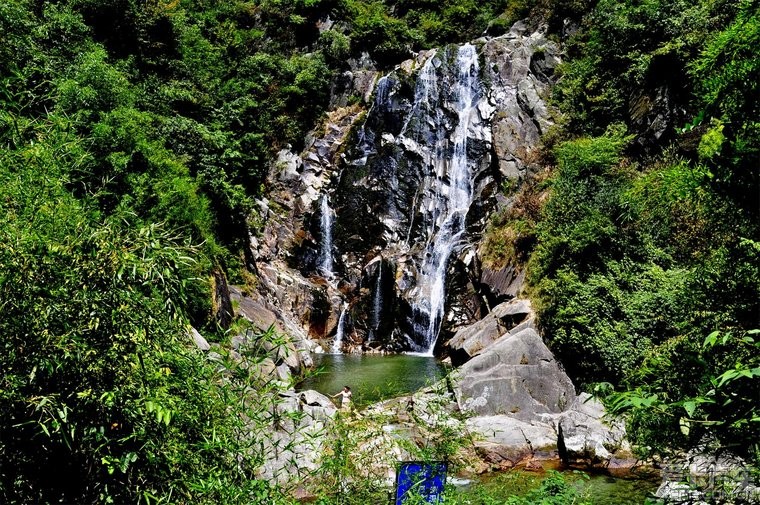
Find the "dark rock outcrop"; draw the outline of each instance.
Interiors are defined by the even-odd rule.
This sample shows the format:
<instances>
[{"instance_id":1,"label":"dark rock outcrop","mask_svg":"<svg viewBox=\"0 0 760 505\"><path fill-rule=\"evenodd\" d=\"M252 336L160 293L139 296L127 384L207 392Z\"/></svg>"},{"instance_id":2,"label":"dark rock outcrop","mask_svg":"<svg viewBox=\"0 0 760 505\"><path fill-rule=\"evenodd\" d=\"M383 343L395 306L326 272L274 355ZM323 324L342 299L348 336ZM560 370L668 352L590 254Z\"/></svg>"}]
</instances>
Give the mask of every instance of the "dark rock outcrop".
<instances>
[{"instance_id":1,"label":"dark rock outcrop","mask_svg":"<svg viewBox=\"0 0 760 505\"><path fill-rule=\"evenodd\" d=\"M499 301L516 297L519 293L525 279L525 270L517 268L513 265L507 265L497 270L483 267L480 279L480 283L487 292L488 300Z\"/></svg>"},{"instance_id":2,"label":"dark rock outcrop","mask_svg":"<svg viewBox=\"0 0 760 505\"><path fill-rule=\"evenodd\" d=\"M355 63L341 85L363 97L363 104L338 108L329 115L324 127L306 142L307 148L300 154L282 150L270 173L268 200L259 202L266 225L262 236L252 239L252 253L261 282L259 290L294 324L325 347L335 335L341 308L347 303L352 317L351 340L353 346L424 350L428 344L419 342L421 329L450 336L458 329L483 317L491 306L516 295L523 275L513 271L481 271L475 245L489 216L498 205L499 188L503 179L521 180L532 161L540 136L552 122L550 112L543 100L559 59L559 48L539 31L532 33L520 23L502 37L478 39L472 45L421 52L381 78L373 67ZM334 214L330 253L334 270L328 275L319 268L326 236L319 202L326 197ZM456 156L469 172L467 208L452 211L456 183L450 170ZM453 229L451 247L442 253L443 269L434 268L435 252L430 244L440 243L440 231L462 219L462 234ZM378 296L376 277L368 276L369 264L382 256L381 321L377 320L374 303ZM469 61L465 76L463 54L474 50L479 57ZM459 104L465 81L472 103ZM431 284L440 280L447 282L442 290Z\"/></svg>"},{"instance_id":3,"label":"dark rock outcrop","mask_svg":"<svg viewBox=\"0 0 760 505\"><path fill-rule=\"evenodd\" d=\"M215 268L212 274L212 284L213 288L212 295L212 305L214 318L219 326L224 329L229 328L234 316L230 294L226 276L221 268Z\"/></svg>"}]
</instances>

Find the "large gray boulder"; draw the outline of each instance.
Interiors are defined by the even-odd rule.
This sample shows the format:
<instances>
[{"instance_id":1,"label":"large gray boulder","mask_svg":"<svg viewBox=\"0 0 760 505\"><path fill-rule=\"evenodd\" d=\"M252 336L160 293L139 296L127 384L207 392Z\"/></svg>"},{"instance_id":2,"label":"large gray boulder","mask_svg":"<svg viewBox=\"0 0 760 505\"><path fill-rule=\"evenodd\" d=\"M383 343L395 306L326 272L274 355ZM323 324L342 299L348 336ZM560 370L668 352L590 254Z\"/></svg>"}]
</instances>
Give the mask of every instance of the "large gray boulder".
<instances>
[{"instance_id":1,"label":"large gray boulder","mask_svg":"<svg viewBox=\"0 0 760 505\"><path fill-rule=\"evenodd\" d=\"M638 464L625 438L625 429L622 420L608 420L602 404L586 393L576 396L574 386L541 338L534 325L535 316L528 301L518 299L499 305L481 321L461 329L448 344L451 351L472 357L455 372L452 383L459 408L475 415L467 421L468 430L476 434L476 448L485 462L494 468L508 468L520 462L560 457L564 462L615 471L625 471Z\"/></svg>"},{"instance_id":2,"label":"large gray boulder","mask_svg":"<svg viewBox=\"0 0 760 505\"><path fill-rule=\"evenodd\" d=\"M330 399L320 393L311 390L302 392L288 391L280 393L266 435L260 437L261 449L266 461L259 470L259 478L281 482L293 482L303 476L316 470L323 446L322 434L337 411Z\"/></svg>"},{"instance_id":3,"label":"large gray boulder","mask_svg":"<svg viewBox=\"0 0 760 505\"><path fill-rule=\"evenodd\" d=\"M623 460L634 460L628 443L625 439L625 428L622 419L612 420L605 418L605 409L601 403L586 393L581 393L576 399L568 411L560 415L557 421L560 451L560 455L566 462L575 463L582 463L592 466L601 464L607 465L614 460L617 466L630 466L623 464Z\"/></svg>"},{"instance_id":4,"label":"large gray boulder","mask_svg":"<svg viewBox=\"0 0 760 505\"><path fill-rule=\"evenodd\" d=\"M533 316L529 300L520 299L502 303L496 307L481 320L473 324L460 329L446 345L451 353L454 363L463 362L478 354L508 332L518 324Z\"/></svg>"},{"instance_id":5,"label":"large gray boulder","mask_svg":"<svg viewBox=\"0 0 760 505\"><path fill-rule=\"evenodd\" d=\"M475 443L475 449L490 466L498 468L510 468L524 461L534 459L551 459L557 457L557 434L552 424L537 420L529 421L522 421L511 416L503 415L494 416L480 416L468 419L466 423L469 430L478 434Z\"/></svg>"},{"instance_id":6,"label":"large gray boulder","mask_svg":"<svg viewBox=\"0 0 760 505\"><path fill-rule=\"evenodd\" d=\"M534 329L526 328L516 333L505 335L460 368L456 380L455 391L460 408L478 415L494 415L507 414L527 422L544 413L561 413L575 400L575 390L572 383Z\"/></svg>"}]
</instances>

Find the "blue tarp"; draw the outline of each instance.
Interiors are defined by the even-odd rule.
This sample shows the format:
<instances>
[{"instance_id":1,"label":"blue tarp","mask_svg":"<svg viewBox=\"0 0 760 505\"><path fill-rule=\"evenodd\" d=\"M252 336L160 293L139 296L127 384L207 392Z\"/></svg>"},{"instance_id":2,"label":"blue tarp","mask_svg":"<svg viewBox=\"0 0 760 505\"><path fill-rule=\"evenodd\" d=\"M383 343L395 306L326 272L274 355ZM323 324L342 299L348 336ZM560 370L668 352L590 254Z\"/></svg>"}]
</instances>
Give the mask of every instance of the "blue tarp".
<instances>
[{"instance_id":1,"label":"blue tarp","mask_svg":"<svg viewBox=\"0 0 760 505\"><path fill-rule=\"evenodd\" d=\"M410 496L421 496L426 504L442 504L447 470L447 462L402 462L397 472L395 505L404 505Z\"/></svg>"}]
</instances>

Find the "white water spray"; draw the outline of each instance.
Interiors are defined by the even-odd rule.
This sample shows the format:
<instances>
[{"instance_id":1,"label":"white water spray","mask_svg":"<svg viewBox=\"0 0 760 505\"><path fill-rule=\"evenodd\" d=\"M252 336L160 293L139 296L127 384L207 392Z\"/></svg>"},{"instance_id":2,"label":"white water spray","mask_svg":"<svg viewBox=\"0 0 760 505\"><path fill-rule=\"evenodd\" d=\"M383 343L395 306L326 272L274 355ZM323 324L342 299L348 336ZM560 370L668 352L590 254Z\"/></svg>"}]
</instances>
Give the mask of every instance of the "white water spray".
<instances>
[{"instance_id":1,"label":"white water spray","mask_svg":"<svg viewBox=\"0 0 760 505\"><path fill-rule=\"evenodd\" d=\"M319 262L318 268L325 277L332 278L334 274L333 271L332 246L332 235L333 219L332 210L330 207L326 192L322 196L320 204L320 226L321 238Z\"/></svg>"},{"instance_id":2,"label":"white water spray","mask_svg":"<svg viewBox=\"0 0 760 505\"><path fill-rule=\"evenodd\" d=\"M427 219L423 230L427 239L424 254L412 302L415 314L413 350L431 356L440 330L444 310L446 274L447 263L453 251L460 245L465 229L466 216L473 199L472 171L469 166L467 155L467 134L470 124L470 117L478 101L478 79L479 69L477 53L474 46L467 44L459 48L456 61L458 79L452 88L451 105L456 112L458 121L448 143L453 146L449 160L443 148L445 142L437 142L431 161L435 174L435 179L432 183L433 193L432 198L423 201L421 210ZM414 94L427 100L438 94L437 89L430 88ZM422 73L417 86L428 87L434 85L435 80ZM437 111L438 107L415 105L415 109L423 113L425 108ZM421 116L418 121L426 121ZM432 120L441 120L438 116Z\"/></svg>"},{"instance_id":3,"label":"white water spray","mask_svg":"<svg viewBox=\"0 0 760 505\"><path fill-rule=\"evenodd\" d=\"M374 334L374 338L378 338L379 329L381 324L382 306L383 301L382 298L382 262L380 262L378 269L378 275L375 288L373 304L373 329L370 333L371 337Z\"/></svg>"},{"instance_id":4,"label":"white water spray","mask_svg":"<svg viewBox=\"0 0 760 505\"><path fill-rule=\"evenodd\" d=\"M345 324L345 320L348 304L344 303L341 309L338 324L332 346L331 353L336 354L341 354L341 350L342 344L344 338Z\"/></svg>"}]
</instances>

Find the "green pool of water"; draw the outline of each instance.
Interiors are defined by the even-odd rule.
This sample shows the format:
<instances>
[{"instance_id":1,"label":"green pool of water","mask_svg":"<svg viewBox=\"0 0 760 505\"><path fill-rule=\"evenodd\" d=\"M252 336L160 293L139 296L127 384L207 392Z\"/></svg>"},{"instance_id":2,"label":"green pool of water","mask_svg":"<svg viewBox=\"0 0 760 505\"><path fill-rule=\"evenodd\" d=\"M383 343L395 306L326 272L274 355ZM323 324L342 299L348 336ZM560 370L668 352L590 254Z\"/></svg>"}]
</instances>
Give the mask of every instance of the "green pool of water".
<instances>
[{"instance_id":1,"label":"green pool of water","mask_svg":"<svg viewBox=\"0 0 760 505\"><path fill-rule=\"evenodd\" d=\"M587 483L588 496L591 502L597 505L641 505L648 502L647 498L652 496L659 486L661 480L645 479L623 479L600 475L592 475Z\"/></svg>"},{"instance_id":2,"label":"green pool of water","mask_svg":"<svg viewBox=\"0 0 760 505\"><path fill-rule=\"evenodd\" d=\"M438 381L445 375L445 368L436 358L407 355L386 355L322 354L314 354L313 357L317 371L298 385L299 390L312 389L329 396L338 392L347 384L352 390L354 403L360 405L410 393Z\"/></svg>"},{"instance_id":3,"label":"green pool of water","mask_svg":"<svg viewBox=\"0 0 760 505\"><path fill-rule=\"evenodd\" d=\"M578 471L562 471L561 474L566 482L575 487L575 503L587 503L595 505L641 505L646 504L659 485L659 479L650 477L634 478L619 478L598 474L589 474ZM502 502L513 496L524 497L532 490L538 488L548 474L543 472L531 472L519 470L484 475L463 488L456 488L455 494L459 502L471 505L489 505Z\"/></svg>"},{"instance_id":4,"label":"green pool of water","mask_svg":"<svg viewBox=\"0 0 760 505\"><path fill-rule=\"evenodd\" d=\"M359 406L416 391L443 378L446 372L445 366L434 358L410 355L313 354L317 371L299 384L297 390L313 389L329 396L339 392L346 384L352 388L354 403ZM569 471L563 471L561 476L578 488L578 503L589 503L595 505L644 505L660 483L656 480L644 479L615 478L603 475ZM531 490L539 487L547 473L514 470L485 475L463 487L457 487L452 496L458 505L491 505L504 503L511 496L526 496Z\"/></svg>"}]
</instances>

